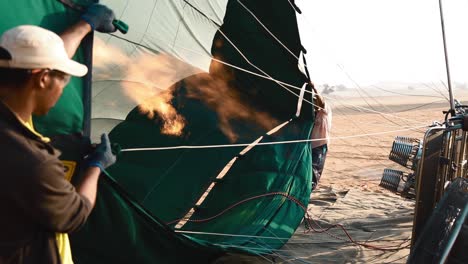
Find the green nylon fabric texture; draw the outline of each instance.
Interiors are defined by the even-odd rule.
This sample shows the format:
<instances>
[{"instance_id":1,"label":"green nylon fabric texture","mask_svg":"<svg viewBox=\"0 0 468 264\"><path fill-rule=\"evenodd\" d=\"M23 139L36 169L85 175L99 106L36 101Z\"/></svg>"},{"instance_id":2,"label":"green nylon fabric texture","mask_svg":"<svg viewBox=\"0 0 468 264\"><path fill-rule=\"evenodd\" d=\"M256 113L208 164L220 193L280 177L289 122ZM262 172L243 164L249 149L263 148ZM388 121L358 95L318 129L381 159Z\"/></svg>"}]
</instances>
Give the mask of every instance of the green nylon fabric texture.
<instances>
[{"instance_id":1,"label":"green nylon fabric texture","mask_svg":"<svg viewBox=\"0 0 468 264\"><path fill-rule=\"evenodd\" d=\"M298 69L298 59L302 46L300 41L295 11L288 1L271 1L267 0L257 1L244 1L229 1L221 32L217 33L215 38L216 48L212 51L212 55L254 73L268 76L299 88L307 81L305 77ZM299 91L293 88L279 85L270 80L263 78L253 78L251 73L243 71L235 70L234 80L238 89L241 93L242 99L269 113L280 120L290 118L295 114ZM313 119L310 107L302 107L301 116ZM267 32L263 26L267 28L274 36ZM310 94L305 98L311 102ZM219 69L212 67L211 72ZM244 54L249 61L243 59ZM256 18L264 25L261 26ZM251 16L249 9L255 16ZM275 37L281 42L276 42ZM222 75L225 71L220 71ZM225 38L223 34L229 38ZM239 53L239 49L243 54Z\"/></svg>"},{"instance_id":2,"label":"green nylon fabric texture","mask_svg":"<svg viewBox=\"0 0 468 264\"><path fill-rule=\"evenodd\" d=\"M166 234L167 225L173 229L178 219L183 218L230 160L238 155L244 147L125 152L120 155L116 164L109 169L109 173L128 194L129 199L138 205L136 209L123 200L116 199L116 193L101 185L97 205L88 223L73 239L73 247L81 249L78 258L86 259L88 263L126 262L113 254L127 250L133 253L137 263L184 263L181 254L191 263L208 263L222 251L231 251L255 254L266 254L283 246L296 230L305 213L302 207L295 202L281 195L271 195L275 192L286 193L306 207L310 196L312 175L310 145L306 143L260 146L255 147L237 160L221 182L216 184L202 205L197 208L191 219L200 221L188 222L180 231L242 235L247 236L218 236L203 234L182 236ZM187 121L184 134L179 137L162 135L160 117L150 119L136 108L110 134L111 141L118 144L123 148L142 148L187 145L212 145L232 143L220 128L220 117L206 102L191 95L192 85L183 80L173 87L174 98L171 103ZM297 69L298 60L272 39L250 15L235 1L230 0L221 30L235 43L254 64L265 70L276 79L301 87L306 79ZM235 79L229 82L237 89L237 95L259 110L271 113L280 123L294 116L298 98L273 82L222 66L217 65L210 68L210 75L222 77L225 72L231 72ZM287 1L242 1L298 56L301 48L294 11ZM263 142L269 142L309 138L313 126L312 107L304 103L300 118L294 120L272 136L265 136L266 130L258 127L254 121L232 120L230 125L239 137L234 143L251 143L259 137L264 136ZM212 53L230 63L259 72L245 61L221 35L217 33L214 42L221 41L224 45L213 46ZM140 215L142 211L155 217L159 223L152 223ZM152 225L153 230L143 228Z\"/></svg>"},{"instance_id":3,"label":"green nylon fabric texture","mask_svg":"<svg viewBox=\"0 0 468 264\"><path fill-rule=\"evenodd\" d=\"M65 7L63 4L55 0L39 0L35 1L29 0L17 0L13 1L0 1L0 7L2 18L0 24L0 33L19 25L37 25L53 31L59 34L78 20L78 13ZM34 117L35 128L42 134L47 135L66 134L80 132L83 127L83 105L82 101L83 87L83 79L79 78L73 77L70 82L64 90L61 97L54 108L44 117ZM83 53L82 48L79 48L73 59L84 64L85 59Z\"/></svg>"},{"instance_id":4,"label":"green nylon fabric texture","mask_svg":"<svg viewBox=\"0 0 468 264\"><path fill-rule=\"evenodd\" d=\"M87 221L86 225L77 233L70 235L73 257L75 263L151 263L206 263L211 261L222 254L221 250L212 249L200 241L192 240L180 235L175 234L160 220L147 215L137 206L132 206L132 202L125 198L125 192L114 185L112 179L100 180L99 189L99 194L97 198L96 205Z\"/></svg>"}]
</instances>

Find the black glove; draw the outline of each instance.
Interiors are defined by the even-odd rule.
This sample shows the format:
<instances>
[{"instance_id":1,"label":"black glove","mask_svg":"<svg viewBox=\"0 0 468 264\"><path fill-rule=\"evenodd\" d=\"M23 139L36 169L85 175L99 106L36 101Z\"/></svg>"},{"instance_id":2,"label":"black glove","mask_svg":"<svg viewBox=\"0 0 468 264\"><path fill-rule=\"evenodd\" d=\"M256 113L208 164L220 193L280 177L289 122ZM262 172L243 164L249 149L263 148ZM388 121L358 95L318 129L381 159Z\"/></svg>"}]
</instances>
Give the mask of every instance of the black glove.
<instances>
[{"instance_id":1,"label":"black glove","mask_svg":"<svg viewBox=\"0 0 468 264\"><path fill-rule=\"evenodd\" d=\"M106 6L99 4L93 4L88 7L86 12L82 16L81 18L86 21L90 25L92 29L102 33L111 33L117 30L113 23L115 16L114 12Z\"/></svg>"},{"instance_id":2,"label":"black glove","mask_svg":"<svg viewBox=\"0 0 468 264\"><path fill-rule=\"evenodd\" d=\"M101 171L107 168L112 165L116 162L116 157L112 152L112 151L109 139L107 134L102 134L101 137L101 142L96 148L93 153L91 153L87 159L87 163L88 167L98 167L102 170Z\"/></svg>"}]
</instances>

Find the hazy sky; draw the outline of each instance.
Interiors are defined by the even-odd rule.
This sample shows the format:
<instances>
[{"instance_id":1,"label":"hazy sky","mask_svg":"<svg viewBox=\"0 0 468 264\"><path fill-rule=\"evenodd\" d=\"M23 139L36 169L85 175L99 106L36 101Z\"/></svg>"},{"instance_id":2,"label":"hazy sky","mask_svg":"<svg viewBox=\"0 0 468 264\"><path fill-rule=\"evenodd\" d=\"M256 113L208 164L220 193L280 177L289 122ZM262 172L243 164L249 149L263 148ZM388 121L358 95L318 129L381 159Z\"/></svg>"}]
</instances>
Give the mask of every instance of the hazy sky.
<instances>
[{"instance_id":1,"label":"hazy sky","mask_svg":"<svg viewBox=\"0 0 468 264\"><path fill-rule=\"evenodd\" d=\"M297 5L302 9L303 15L298 15L302 41L308 51L307 58L313 81L319 84L328 83L334 84L343 83L350 86L354 85L350 78L360 85L368 85L373 83L390 81L424 83L446 81L445 67L438 0L296 0ZM468 82L468 0L444 0L443 5L452 82Z\"/></svg>"}]
</instances>

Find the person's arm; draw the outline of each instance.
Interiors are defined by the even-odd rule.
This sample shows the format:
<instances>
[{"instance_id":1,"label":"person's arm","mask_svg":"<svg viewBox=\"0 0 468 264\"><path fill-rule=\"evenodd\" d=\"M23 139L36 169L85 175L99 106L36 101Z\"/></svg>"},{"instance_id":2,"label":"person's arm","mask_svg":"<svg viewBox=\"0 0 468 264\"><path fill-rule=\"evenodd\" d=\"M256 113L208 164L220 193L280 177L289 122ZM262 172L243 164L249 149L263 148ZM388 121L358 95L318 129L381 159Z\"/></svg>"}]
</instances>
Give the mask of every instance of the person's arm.
<instances>
[{"instance_id":1,"label":"person's arm","mask_svg":"<svg viewBox=\"0 0 468 264\"><path fill-rule=\"evenodd\" d=\"M324 110L325 106L325 102L322 96L320 95L319 94L314 85L312 83L312 87L314 94L314 99L313 101L315 105L316 111L319 111Z\"/></svg>"},{"instance_id":2,"label":"person's arm","mask_svg":"<svg viewBox=\"0 0 468 264\"><path fill-rule=\"evenodd\" d=\"M113 23L115 16L113 11L107 7L103 5L99 4L94 4L89 6L86 12L82 15L80 20L75 24L63 32L60 36L64 42L65 48L69 57L73 57L83 38L89 33L94 30L104 33L108 33L115 32L116 29Z\"/></svg>"},{"instance_id":3,"label":"person's arm","mask_svg":"<svg viewBox=\"0 0 468 264\"><path fill-rule=\"evenodd\" d=\"M324 110L325 106L325 102L322 96L317 93L315 94L316 96L316 103L319 108L321 108L318 110Z\"/></svg>"},{"instance_id":4,"label":"person's arm","mask_svg":"<svg viewBox=\"0 0 468 264\"><path fill-rule=\"evenodd\" d=\"M87 168L83 178L76 188L64 178L64 174L63 165L60 160L52 156L37 166L28 169L27 173L20 173L23 175L35 175L30 182L20 181L22 185L14 189L22 191L12 192L12 196L16 197L17 204L28 214L36 219L45 229L55 232L67 233L72 232L80 228L85 222L95 204L99 176L102 170L115 163L116 157L112 154L109 140L107 134L101 135L101 142L87 160Z\"/></svg>"},{"instance_id":5,"label":"person's arm","mask_svg":"<svg viewBox=\"0 0 468 264\"><path fill-rule=\"evenodd\" d=\"M101 171L99 167L91 167L87 168L80 182L76 187L76 191L81 195L87 198L90 203L92 208L94 207L96 199L97 189L97 185L99 177Z\"/></svg>"},{"instance_id":6,"label":"person's arm","mask_svg":"<svg viewBox=\"0 0 468 264\"><path fill-rule=\"evenodd\" d=\"M62 162L54 156L49 156L40 164L33 166L24 169L23 175L34 175L31 177L25 177L29 181L18 181L18 185L14 189L11 194L16 203L23 211L28 216L37 221L42 228L52 232L69 233L78 230L85 222L92 210L92 206L88 198L76 192L75 187L64 178L64 170Z\"/></svg>"},{"instance_id":7,"label":"person's arm","mask_svg":"<svg viewBox=\"0 0 468 264\"><path fill-rule=\"evenodd\" d=\"M65 48L69 57L73 57L82 40L86 35L92 31L90 24L83 20L80 20L79 22L74 25L70 27L60 35L60 36L64 42Z\"/></svg>"},{"instance_id":8,"label":"person's arm","mask_svg":"<svg viewBox=\"0 0 468 264\"><path fill-rule=\"evenodd\" d=\"M103 170L112 165L116 162L116 157L113 153L110 145L110 141L107 134L101 134L101 142L96 148L94 152L87 158L86 163L87 168L80 183L76 187L78 193L82 195L87 198L93 207L94 207L96 199L97 187L99 176Z\"/></svg>"}]
</instances>

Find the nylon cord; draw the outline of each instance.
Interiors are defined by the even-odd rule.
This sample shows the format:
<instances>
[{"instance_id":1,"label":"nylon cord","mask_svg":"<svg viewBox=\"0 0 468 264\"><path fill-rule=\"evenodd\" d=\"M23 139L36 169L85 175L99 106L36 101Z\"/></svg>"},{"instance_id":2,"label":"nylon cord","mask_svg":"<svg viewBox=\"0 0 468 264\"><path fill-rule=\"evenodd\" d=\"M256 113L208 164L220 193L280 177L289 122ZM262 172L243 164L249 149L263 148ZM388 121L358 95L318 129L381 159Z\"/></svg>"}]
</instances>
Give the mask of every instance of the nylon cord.
<instances>
[{"instance_id":1,"label":"nylon cord","mask_svg":"<svg viewBox=\"0 0 468 264\"><path fill-rule=\"evenodd\" d=\"M305 219L308 222L310 230L316 233L325 233L334 238L340 240L353 243L357 246L361 246L370 249L384 251L398 251L408 247L396 247L392 246L386 247L380 247L361 242L355 241L348 232L344 226L340 224L336 224L324 229L313 219L310 216L308 212L307 207L302 204L298 199L292 196L287 193L281 192L272 192L247 198L231 205L217 214L207 218L194 220L189 218L187 221L198 223L210 221L222 215L228 211L242 204L256 199L261 198L272 196L281 196L293 202L301 208L304 212L306 216ZM335 235L328 232L330 229L339 227L345 234L347 236L348 240L339 237ZM312 226L312 222L320 228L320 230L314 229ZM167 223L169 225L182 219L178 219Z\"/></svg>"},{"instance_id":2,"label":"nylon cord","mask_svg":"<svg viewBox=\"0 0 468 264\"><path fill-rule=\"evenodd\" d=\"M378 111L364 107L356 105L354 105L342 102L342 100L334 98L327 96L321 95L328 100L335 101L337 101L343 105L346 105L352 107L356 109L360 109L364 110L368 112L375 113L380 115L384 115L394 117L403 120L409 121L413 121L414 123L414 120L403 118L399 116ZM421 124L424 122L416 122Z\"/></svg>"},{"instance_id":3,"label":"nylon cord","mask_svg":"<svg viewBox=\"0 0 468 264\"><path fill-rule=\"evenodd\" d=\"M302 87L298 87L270 77L262 75L232 64L223 61L219 59L213 57L209 55L203 54L200 53L185 47L176 45L177 47L194 53L198 55L208 56L213 60L222 64L233 68L264 79L270 80L293 89L300 91ZM350 104L342 102L338 99L322 95L322 96L328 100L335 101L339 101L343 104L359 109L374 113L393 117L404 120L411 120L409 119L403 118L396 115L377 111L375 110L360 106L357 106ZM112 36L119 39L124 41L135 45L140 46L148 50L153 52L158 53L158 51L144 45L138 43L113 34L109 34ZM318 106L307 100L304 99L304 101L313 106ZM306 90L305 93L313 94L313 92ZM300 96L291 92L293 94L298 97ZM112 80L114 81L118 81L120 80ZM103 79L99 81L104 81ZM290 91L289 89L286 90ZM122 81L126 80L121 80Z\"/></svg>"},{"instance_id":4,"label":"nylon cord","mask_svg":"<svg viewBox=\"0 0 468 264\"><path fill-rule=\"evenodd\" d=\"M311 242L310 243L310 239L304 238L306 239L297 238L275 237L264 236L246 235L233 234L227 233L205 232L198 231L182 230L174 230L175 233L178 233L191 235L191 234L195 235L218 236L232 237L251 238L261 239L266 240L266 239L279 240L289 240L289 242L301 244L304 243L309 242L308 244L325 243L340 243L342 242L332 241ZM408 241L408 239L380 239L376 240L371 240L368 242L385 241L389 242L400 241ZM309 236L309 233L304 235ZM305 242L300 242L303 241Z\"/></svg>"},{"instance_id":5,"label":"nylon cord","mask_svg":"<svg viewBox=\"0 0 468 264\"><path fill-rule=\"evenodd\" d=\"M256 21L275 39L281 46L285 49L295 58L299 61L299 57L295 54L279 39L268 29L254 13L239 0L236 1L249 13L249 14L253 16ZM307 66L304 62L305 67L307 67Z\"/></svg>"},{"instance_id":6,"label":"nylon cord","mask_svg":"<svg viewBox=\"0 0 468 264\"><path fill-rule=\"evenodd\" d=\"M245 147L250 145L252 143L248 143L242 144L231 144L209 145L186 145L165 147L143 148L132 148L122 149L121 152L147 151L171 150L180 149L198 149L215 148L238 147ZM329 140L338 139L354 138L368 136L373 136L391 133L412 130L425 127L428 127L428 125L423 125L425 126L421 126L403 129L388 131L379 132L357 135L353 135L338 137L332 137L328 138ZM261 142L256 145L273 145L282 144L305 143L328 139L326 138L321 138L319 139L313 139L291 140L287 141L265 142Z\"/></svg>"},{"instance_id":7,"label":"nylon cord","mask_svg":"<svg viewBox=\"0 0 468 264\"><path fill-rule=\"evenodd\" d=\"M274 142L270 142L260 143L257 145L265 145L278 144L295 143L304 142L308 142L316 140L322 140L320 139L310 139L310 140L290 141ZM251 63L252 66L256 68L267 76L262 76L258 74L258 76L260 76L264 78L272 80L280 84L280 81L274 79L270 76L269 76L259 68ZM394 131L389 131L385 132L380 132L379 134L385 133L396 132ZM276 39L276 38L266 27L265 29ZM412 128L408 129L398 130L395 131L402 131L414 129ZM291 52L288 48L283 45L289 52ZM249 65L251 62L246 58L244 58L248 61ZM288 88L282 87L287 90L291 92ZM377 133L373 133L371 134L366 134L369 135L374 135ZM238 145L239 147L239 144L233 144L229 146ZM122 151L131 151L128 149L124 150ZM253 13L252 15L258 20ZM307 102L312 104L312 103L306 100L305 101ZM258 22L264 26L259 20ZM277 39L278 42L282 43ZM349 136L352 137L357 137L355 136ZM335 137L338 138L343 138L341 137ZM251 11L247 9L250 13ZM234 46L233 42L231 44ZM243 54L239 51L242 55L243 57ZM348 138L350 137L346 137L344 138ZM278 239L277 237L274 239ZM292 92L294 95L295 93ZM243 145L245 146L249 145L247 144L248 145ZM198 146L197 146L195 147L200 147Z\"/></svg>"},{"instance_id":8,"label":"nylon cord","mask_svg":"<svg viewBox=\"0 0 468 264\"><path fill-rule=\"evenodd\" d=\"M287 260L286 257L287 257L291 258L293 256L287 255L283 255L285 259L283 259L287 262L290 262L294 260L300 260L298 261L305 263L309 263L307 262L306 262L297 258L298 257L294 257L293 259ZM268 232L272 234L279 239L279 237L272 231L264 227L264 231L265 230ZM293 250L289 247L288 243L285 243L284 246L286 249L286 250L290 250L288 251L294 252L294 250Z\"/></svg>"},{"instance_id":9,"label":"nylon cord","mask_svg":"<svg viewBox=\"0 0 468 264\"><path fill-rule=\"evenodd\" d=\"M206 19L218 27L218 30L233 46L238 52L249 64L257 69L267 76L263 76L259 74L253 73L256 75L263 78L271 80L275 82L281 86L289 92L298 97L298 95L283 86L287 84L271 77L258 67L252 63L245 56L231 40L219 29L220 25L211 19L205 14L200 10L191 4L188 5L199 13ZM296 55L283 43L262 23L260 19L253 14L253 12L246 7L243 3L238 0L238 3L249 12L264 29L279 43L290 53L297 59L298 59ZM388 114L374 110L368 109L369 111L373 111L382 115L392 116L404 120L413 121L408 119L402 118L392 114ZM362 89L349 75L348 73L344 71L344 68L339 66L339 67L353 83L355 83L359 89ZM295 89L300 90L301 88L291 85L286 85ZM308 103L315 106L316 105L307 100L303 100ZM289 3L294 10L295 9L291 2L288 0ZM309 24L310 23L305 15L304 16ZM221 63L220 59L215 61L217 61ZM245 70L239 67L235 68ZM387 121L393 122L391 119ZM188 1L182 0L186 3ZM232 67L234 65L227 65ZM142 45L139 42L138 45ZM305 91L311 93L311 91ZM210 57L215 60L212 56ZM132 44L137 44L136 42ZM127 39L121 38L125 40Z\"/></svg>"}]
</instances>

